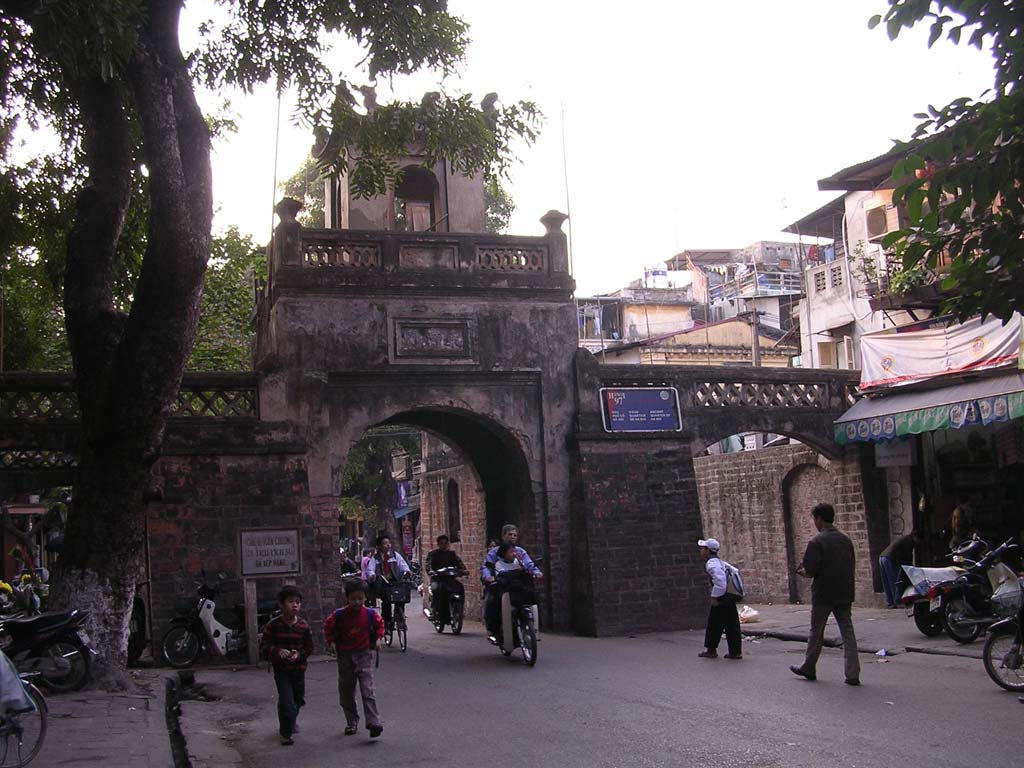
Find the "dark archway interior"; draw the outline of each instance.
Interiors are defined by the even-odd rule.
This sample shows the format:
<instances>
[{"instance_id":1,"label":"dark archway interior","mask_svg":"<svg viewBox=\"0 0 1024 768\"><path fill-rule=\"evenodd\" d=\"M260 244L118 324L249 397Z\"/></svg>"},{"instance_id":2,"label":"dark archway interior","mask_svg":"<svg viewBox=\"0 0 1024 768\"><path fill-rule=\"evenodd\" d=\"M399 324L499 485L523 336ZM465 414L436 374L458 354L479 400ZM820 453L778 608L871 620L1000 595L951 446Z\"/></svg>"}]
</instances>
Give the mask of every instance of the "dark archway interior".
<instances>
[{"instance_id":1,"label":"dark archway interior","mask_svg":"<svg viewBox=\"0 0 1024 768\"><path fill-rule=\"evenodd\" d=\"M407 231L426 231L432 228L437 221L437 207L438 183L432 171L418 166L410 166L403 169L401 181L395 188L396 213L402 214L400 220L396 221L396 226Z\"/></svg>"},{"instance_id":2,"label":"dark archway interior","mask_svg":"<svg viewBox=\"0 0 1024 768\"><path fill-rule=\"evenodd\" d=\"M383 422L384 425L401 425L414 426L436 434L461 452L473 465L484 487L488 538L499 538L501 526L507 523L514 524L528 534L530 540L540 541L539 532L534 530L534 498L527 464L520 448L511 435L498 425L480 417L456 411L440 410L418 410L400 413Z\"/></svg>"}]
</instances>

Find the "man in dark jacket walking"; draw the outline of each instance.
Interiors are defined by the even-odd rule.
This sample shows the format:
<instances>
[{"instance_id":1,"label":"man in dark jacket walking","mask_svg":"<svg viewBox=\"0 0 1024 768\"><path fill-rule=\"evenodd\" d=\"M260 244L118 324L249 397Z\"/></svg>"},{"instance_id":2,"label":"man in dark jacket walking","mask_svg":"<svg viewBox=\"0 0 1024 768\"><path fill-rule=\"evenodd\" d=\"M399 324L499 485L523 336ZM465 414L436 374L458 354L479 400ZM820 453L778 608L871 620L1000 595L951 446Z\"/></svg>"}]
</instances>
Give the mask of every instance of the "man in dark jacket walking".
<instances>
[{"instance_id":1,"label":"man in dark jacket walking","mask_svg":"<svg viewBox=\"0 0 1024 768\"><path fill-rule=\"evenodd\" d=\"M812 604L811 625L805 660L802 666L790 666L792 672L809 680L816 680L816 665L822 649L826 624L830 614L835 617L843 642L845 661L845 683L856 686L860 684L858 650L852 619L852 605L855 587L854 566L855 556L853 544L849 538L834 527L835 511L831 504L823 503L814 507L812 514L815 526L819 533L808 542L802 563L797 569L798 574L812 579Z\"/></svg>"}]
</instances>

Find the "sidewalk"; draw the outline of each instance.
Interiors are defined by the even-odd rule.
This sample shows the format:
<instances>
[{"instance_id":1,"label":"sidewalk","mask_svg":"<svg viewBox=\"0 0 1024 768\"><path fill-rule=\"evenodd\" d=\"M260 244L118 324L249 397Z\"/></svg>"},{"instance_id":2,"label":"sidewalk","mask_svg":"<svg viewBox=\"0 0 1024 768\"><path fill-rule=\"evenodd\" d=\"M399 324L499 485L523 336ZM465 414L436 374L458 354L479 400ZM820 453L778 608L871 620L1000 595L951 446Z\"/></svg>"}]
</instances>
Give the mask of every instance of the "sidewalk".
<instances>
[{"instance_id":1,"label":"sidewalk","mask_svg":"<svg viewBox=\"0 0 1024 768\"><path fill-rule=\"evenodd\" d=\"M46 733L42 749L31 765L41 766L103 766L107 768L173 768L174 764L165 714L166 680L171 674L168 670L131 670L132 677L136 680L139 690L132 694L92 690L56 695L45 695L49 709Z\"/></svg>"},{"instance_id":2,"label":"sidewalk","mask_svg":"<svg viewBox=\"0 0 1024 768\"><path fill-rule=\"evenodd\" d=\"M984 637L968 645L958 644L944 633L934 637L927 637L917 630L911 617L902 609L869 608L853 607L853 621L859 649L862 653L875 653L884 649L887 655L910 652L967 657L981 659ZM759 621L742 625L743 634L752 637L765 636L783 640L806 642L810 624L811 605L795 605L787 604L765 605L750 604L760 615ZM831 616L826 629L826 645L836 646L840 644L839 631Z\"/></svg>"}]
</instances>

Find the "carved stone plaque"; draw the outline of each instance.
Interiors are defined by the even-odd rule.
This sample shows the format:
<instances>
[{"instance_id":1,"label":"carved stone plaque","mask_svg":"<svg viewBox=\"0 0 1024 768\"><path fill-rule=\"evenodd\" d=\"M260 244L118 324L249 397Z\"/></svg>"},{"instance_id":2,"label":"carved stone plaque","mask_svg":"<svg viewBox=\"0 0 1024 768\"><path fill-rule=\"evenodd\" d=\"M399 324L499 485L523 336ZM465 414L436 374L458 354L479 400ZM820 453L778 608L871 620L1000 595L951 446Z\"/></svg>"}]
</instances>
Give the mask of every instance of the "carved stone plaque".
<instances>
[{"instance_id":1,"label":"carved stone plaque","mask_svg":"<svg viewBox=\"0 0 1024 768\"><path fill-rule=\"evenodd\" d=\"M421 245L401 245L399 253L399 266L404 269L441 269L456 270L456 246L446 245L427 246Z\"/></svg>"},{"instance_id":2,"label":"carved stone plaque","mask_svg":"<svg viewBox=\"0 0 1024 768\"><path fill-rule=\"evenodd\" d=\"M472 358L472 331L469 319L442 320L420 319L411 320L397 319L394 322L394 352L396 358L460 359L467 360Z\"/></svg>"}]
</instances>

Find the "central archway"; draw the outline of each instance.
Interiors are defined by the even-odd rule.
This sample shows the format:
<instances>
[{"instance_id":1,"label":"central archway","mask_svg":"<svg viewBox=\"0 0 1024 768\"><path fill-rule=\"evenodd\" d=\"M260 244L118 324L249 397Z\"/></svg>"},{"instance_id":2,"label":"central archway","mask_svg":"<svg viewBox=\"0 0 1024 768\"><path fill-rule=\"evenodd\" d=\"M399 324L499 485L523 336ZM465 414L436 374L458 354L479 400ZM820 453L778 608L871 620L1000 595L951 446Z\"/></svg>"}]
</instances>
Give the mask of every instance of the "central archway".
<instances>
[{"instance_id":1,"label":"central archway","mask_svg":"<svg viewBox=\"0 0 1024 768\"><path fill-rule=\"evenodd\" d=\"M379 424L389 426L401 425L417 427L438 437L458 450L470 463L478 476L483 489L485 502L486 538L497 538L503 525L510 522L520 528L526 538L537 546L541 544L537 522L535 504L528 466L522 450L511 433L492 421L476 414L454 409L425 408L399 412Z\"/></svg>"}]
</instances>

